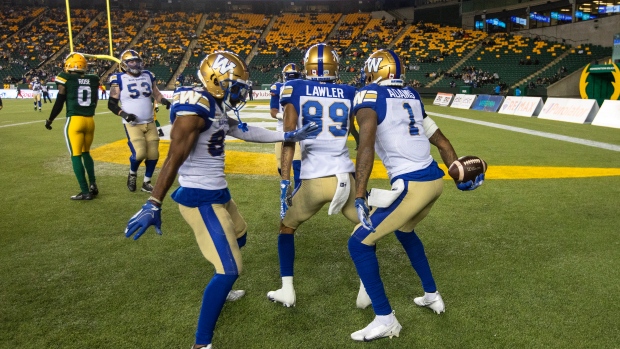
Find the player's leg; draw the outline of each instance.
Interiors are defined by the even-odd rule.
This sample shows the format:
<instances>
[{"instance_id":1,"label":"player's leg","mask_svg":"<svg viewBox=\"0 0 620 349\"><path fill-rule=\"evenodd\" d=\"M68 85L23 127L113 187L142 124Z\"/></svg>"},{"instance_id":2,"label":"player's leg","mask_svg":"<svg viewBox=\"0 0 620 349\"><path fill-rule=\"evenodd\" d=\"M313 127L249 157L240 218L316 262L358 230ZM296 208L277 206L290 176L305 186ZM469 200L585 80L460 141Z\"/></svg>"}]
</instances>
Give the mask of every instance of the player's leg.
<instances>
[{"instance_id":1,"label":"player's leg","mask_svg":"<svg viewBox=\"0 0 620 349\"><path fill-rule=\"evenodd\" d=\"M239 212L236 203L232 199L224 205L229 214L233 223L237 242L239 249L245 246L247 239L247 224ZM227 296L226 301L230 302L239 300L241 298L245 295L245 290L231 290Z\"/></svg>"},{"instance_id":2,"label":"player's leg","mask_svg":"<svg viewBox=\"0 0 620 349\"><path fill-rule=\"evenodd\" d=\"M151 179L155 170L158 161L159 155L158 145L159 147L159 138L157 129L154 122L146 124L146 131L145 135L146 147L145 174L141 190L145 192L152 193L153 187L151 183Z\"/></svg>"},{"instance_id":3,"label":"player's leg","mask_svg":"<svg viewBox=\"0 0 620 349\"><path fill-rule=\"evenodd\" d=\"M89 193L94 196L98 195L99 191L96 183L96 179L94 165L94 161L90 154L90 148L92 144L94 138L95 126L94 117L85 117L86 128L85 133L85 139L83 147L82 158L84 166L88 175L88 179L90 184L89 189Z\"/></svg>"},{"instance_id":4,"label":"player's leg","mask_svg":"<svg viewBox=\"0 0 620 349\"><path fill-rule=\"evenodd\" d=\"M41 113L42 109L41 94L40 92L36 94L36 99L38 103L38 108Z\"/></svg>"},{"instance_id":5,"label":"player's leg","mask_svg":"<svg viewBox=\"0 0 620 349\"><path fill-rule=\"evenodd\" d=\"M34 111L38 110L37 109L37 102L36 93L33 94L33 99Z\"/></svg>"},{"instance_id":6,"label":"player's leg","mask_svg":"<svg viewBox=\"0 0 620 349\"><path fill-rule=\"evenodd\" d=\"M233 220L224 204L213 204L193 208L179 205L181 214L193 230L203 256L215 266L215 274L206 287L203 296L202 304L199 316L196 334L195 347L203 346L211 344L216 323L228 295L242 268L242 262Z\"/></svg>"},{"instance_id":7,"label":"player's leg","mask_svg":"<svg viewBox=\"0 0 620 349\"><path fill-rule=\"evenodd\" d=\"M146 157L146 144L145 131L146 125L140 124L136 125L124 124L125 129L128 140L128 144L131 154L129 159L130 163L130 167L127 182L127 187L132 192L136 190L136 186L137 172L141 163Z\"/></svg>"},{"instance_id":8,"label":"player's leg","mask_svg":"<svg viewBox=\"0 0 620 349\"><path fill-rule=\"evenodd\" d=\"M427 307L439 314L445 311L445 305L441 296L437 290L436 284L422 242L414 231L415 226L423 219L427 216L435 202L441 194L443 189L443 179L429 182L409 182L409 190L417 195L404 203L413 209L417 207L417 214L394 233L405 250L412 266L420 278L425 295L421 297L417 297L413 300L418 306Z\"/></svg>"},{"instance_id":9,"label":"player's leg","mask_svg":"<svg viewBox=\"0 0 620 349\"><path fill-rule=\"evenodd\" d=\"M73 170L82 192L71 197L72 200L91 200L92 196L89 192L88 185L86 179L84 166L82 160L82 151L85 139L84 129L85 131L84 117L67 117L65 125L65 137L67 146L70 153Z\"/></svg>"},{"instance_id":10,"label":"player's leg","mask_svg":"<svg viewBox=\"0 0 620 349\"><path fill-rule=\"evenodd\" d=\"M352 334L352 339L360 341L367 341L384 337L398 336L402 327L396 319L386 294L380 275L375 245L379 239L401 227L416 216L430 201L434 201L439 194L429 199L410 189L405 182L405 189L401 194L389 207L373 209L370 214L370 219L377 231L371 232L359 224L357 225L348 243L349 251L359 276L372 303L373 309L376 315L375 319L365 328ZM425 205L415 206L419 196L423 196L422 201L426 201Z\"/></svg>"},{"instance_id":11,"label":"player's leg","mask_svg":"<svg viewBox=\"0 0 620 349\"><path fill-rule=\"evenodd\" d=\"M278 239L278 251L280 266L280 273L282 280L282 288L275 291L268 292L267 297L273 301L279 302L288 307L296 305L296 297L293 284L295 252L294 234L297 228L304 222L310 218L332 199L336 188L337 180L335 176L331 177L303 180L299 188L293 193L292 204L281 223Z\"/></svg>"}]
</instances>

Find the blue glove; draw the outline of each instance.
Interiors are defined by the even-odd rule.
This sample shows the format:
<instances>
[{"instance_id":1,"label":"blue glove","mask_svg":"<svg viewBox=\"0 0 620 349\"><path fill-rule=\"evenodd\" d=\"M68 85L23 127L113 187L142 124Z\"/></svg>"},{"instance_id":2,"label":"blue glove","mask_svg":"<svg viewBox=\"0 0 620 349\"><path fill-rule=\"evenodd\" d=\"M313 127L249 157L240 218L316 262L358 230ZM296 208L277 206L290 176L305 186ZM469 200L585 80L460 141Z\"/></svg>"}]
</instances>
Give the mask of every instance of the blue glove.
<instances>
[{"instance_id":1,"label":"blue glove","mask_svg":"<svg viewBox=\"0 0 620 349\"><path fill-rule=\"evenodd\" d=\"M314 139L319 133L314 134L312 133L318 129L318 125L314 122L311 122L303 126L301 129L294 130L296 131L285 132L284 137L284 142L298 142L307 139Z\"/></svg>"},{"instance_id":2,"label":"blue glove","mask_svg":"<svg viewBox=\"0 0 620 349\"><path fill-rule=\"evenodd\" d=\"M280 199L281 206L280 207L280 216L282 220L285 216L286 212L288 209L288 207L292 205L291 194L290 180L281 180L280 187L281 188Z\"/></svg>"},{"instance_id":3,"label":"blue glove","mask_svg":"<svg viewBox=\"0 0 620 349\"><path fill-rule=\"evenodd\" d=\"M147 201L142 207L143 208L130 219L125 230L125 237L131 237L137 230L137 232L132 239L137 240L150 226L154 226L157 234L162 235L161 226L161 208L151 201Z\"/></svg>"},{"instance_id":4,"label":"blue glove","mask_svg":"<svg viewBox=\"0 0 620 349\"><path fill-rule=\"evenodd\" d=\"M369 208L365 199L366 198L355 198L355 205L357 212L358 217L363 227L373 233L375 230L369 217Z\"/></svg>"},{"instance_id":5,"label":"blue glove","mask_svg":"<svg viewBox=\"0 0 620 349\"><path fill-rule=\"evenodd\" d=\"M459 182L456 184L458 189L464 191L468 191L473 190L482 185L485 177L484 172L476 177L475 181Z\"/></svg>"}]
</instances>

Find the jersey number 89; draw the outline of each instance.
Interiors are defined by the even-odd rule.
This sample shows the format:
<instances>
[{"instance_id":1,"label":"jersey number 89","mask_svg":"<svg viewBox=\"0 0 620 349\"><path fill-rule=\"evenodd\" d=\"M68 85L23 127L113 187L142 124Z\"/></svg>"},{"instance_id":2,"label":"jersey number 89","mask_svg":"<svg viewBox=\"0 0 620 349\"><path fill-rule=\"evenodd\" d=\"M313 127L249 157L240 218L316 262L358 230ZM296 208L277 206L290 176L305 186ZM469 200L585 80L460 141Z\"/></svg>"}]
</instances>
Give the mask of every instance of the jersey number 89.
<instances>
[{"instance_id":1,"label":"jersey number 89","mask_svg":"<svg viewBox=\"0 0 620 349\"><path fill-rule=\"evenodd\" d=\"M341 102L333 102L327 109L329 118L335 123L328 126L328 131L335 137L341 137L346 136L348 132L349 110L347 105ZM319 101L313 100L308 100L301 107L302 125L305 125L311 122L315 122L319 126L317 130L312 133L312 135L319 135L323 130L323 120L324 106Z\"/></svg>"}]
</instances>

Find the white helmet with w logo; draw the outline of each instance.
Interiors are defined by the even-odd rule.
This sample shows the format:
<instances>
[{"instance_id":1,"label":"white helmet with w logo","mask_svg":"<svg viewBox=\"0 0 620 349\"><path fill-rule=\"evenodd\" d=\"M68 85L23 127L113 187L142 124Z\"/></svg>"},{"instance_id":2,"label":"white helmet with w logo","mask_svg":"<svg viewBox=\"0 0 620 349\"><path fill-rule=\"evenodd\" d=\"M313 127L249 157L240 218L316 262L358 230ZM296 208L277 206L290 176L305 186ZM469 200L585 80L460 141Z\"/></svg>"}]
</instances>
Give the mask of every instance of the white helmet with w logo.
<instances>
[{"instance_id":1,"label":"white helmet with w logo","mask_svg":"<svg viewBox=\"0 0 620 349\"><path fill-rule=\"evenodd\" d=\"M376 83L383 86L405 86L405 70L404 65L396 53L391 50L382 49L371 54L365 63L362 73L362 82L366 84Z\"/></svg>"}]
</instances>

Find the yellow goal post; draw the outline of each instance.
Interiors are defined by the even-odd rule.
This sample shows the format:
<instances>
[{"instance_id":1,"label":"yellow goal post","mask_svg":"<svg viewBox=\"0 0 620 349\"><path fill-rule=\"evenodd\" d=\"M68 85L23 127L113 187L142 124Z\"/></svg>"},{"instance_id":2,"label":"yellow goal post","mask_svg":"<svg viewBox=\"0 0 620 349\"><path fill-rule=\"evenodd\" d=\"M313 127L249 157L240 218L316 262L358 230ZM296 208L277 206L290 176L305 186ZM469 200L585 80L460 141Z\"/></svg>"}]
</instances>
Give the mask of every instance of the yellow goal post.
<instances>
[{"instance_id":1,"label":"yellow goal post","mask_svg":"<svg viewBox=\"0 0 620 349\"><path fill-rule=\"evenodd\" d=\"M92 59L109 60L120 64L120 60L118 58L114 57L113 48L112 33L111 24L110 7L109 0L106 0L106 7L107 17L108 31L109 51L109 55L101 54L89 54L81 53L87 58ZM69 0L66 0L66 10L68 30L70 50L70 54L74 52L71 20L70 11L70 5Z\"/></svg>"}]
</instances>

